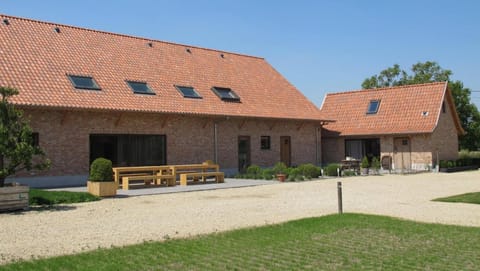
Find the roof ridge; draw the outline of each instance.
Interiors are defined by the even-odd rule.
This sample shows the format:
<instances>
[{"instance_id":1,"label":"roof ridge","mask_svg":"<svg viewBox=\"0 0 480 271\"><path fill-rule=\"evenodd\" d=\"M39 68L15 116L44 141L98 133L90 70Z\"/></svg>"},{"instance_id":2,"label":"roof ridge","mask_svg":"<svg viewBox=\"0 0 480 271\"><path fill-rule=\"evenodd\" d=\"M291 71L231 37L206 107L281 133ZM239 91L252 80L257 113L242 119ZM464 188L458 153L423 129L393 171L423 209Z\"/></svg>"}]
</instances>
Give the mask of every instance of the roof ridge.
<instances>
[{"instance_id":1,"label":"roof ridge","mask_svg":"<svg viewBox=\"0 0 480 271\"><path fill-rule=\"evenodd\" d=\"M203 47L178 43L148 38L136 36L125 34L116 33L107 31L99 30L88 28L75 26L64 24L45 21L8 15L0 13L0 17L3 19L11 19L27 21L37 23L55 26L65 27L79 30L93 32L115 36L130 38L152 42L162 43L177 46L183 46L187 48L192 48L221 53L226 53L228 54L241 56L264 60L264 58L262 57L255 56L233 52Z\"/></svg>"},{"instance_id":2,"label":"roof ridge","mask_svg":"<svg viewBox=\"0 0 480 271\"><path fill-rule=\"evenodd\" d=\"M396 86L386 87L367 89L361 89L346 91L337 92L331 93L327 93L326 96L339 95L355 93L362 92L378 91L385 90L393 90L401 88L416 87L418 87L430 85L442 84L442 85L447 83L447 81L441 81L439 82L431 82L427 83L415 84Z\"/></svg>"}]
</instances>

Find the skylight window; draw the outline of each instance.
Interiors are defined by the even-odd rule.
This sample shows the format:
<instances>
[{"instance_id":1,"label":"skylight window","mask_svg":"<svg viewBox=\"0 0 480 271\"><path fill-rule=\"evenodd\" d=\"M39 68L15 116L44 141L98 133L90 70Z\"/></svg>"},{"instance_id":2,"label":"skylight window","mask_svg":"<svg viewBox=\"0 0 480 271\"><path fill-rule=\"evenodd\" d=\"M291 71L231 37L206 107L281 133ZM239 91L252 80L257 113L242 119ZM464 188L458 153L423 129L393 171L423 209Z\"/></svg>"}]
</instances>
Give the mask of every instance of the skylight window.
<instances>
[{"instance_id":1,"label":"skylight window","mask_svg":"<svg viewBox=\"0 0 480 271\"><path fill-rule=\"evenodd\" d=\"M140 94L144 94L155 95L154 91L146 84L148 83L143 82L127 81L127 83L133 91L135 93Z\"/></svg>"},{"instance_id":2,"label":"skylight window","mask_svg":"<svg viewBox=\"0 0 480 271\"><path fill-rule=\"evenodd\" d=\"M231 89L229 88L217 87L213 87L212 89L216 94L219 97L223 100L228 101L240 101L240 97Z\"/></svg>"},{"instance_id":3,"label":"skylight window","mask_svg":"<svg viewBox=\"0 0 480 271\"><path fill-rule=\"evenodd\" d=\"M368 107L367 112L367 114L376 114L378 111L380 103L380 100L371 100Z\"/></svg>"},{"instance_id":4,"label":"skylight window","mask_svg":"<svg viewBox=\"0 0 480 271\"><path fill-rule=\"evenodd\" d=\"M101 89L92 77L86 76L82 76L68 75L69 78L75 88L82 89L97 90L101 90Z\"/></svg>"},{"instance_id":5,"label":"skylight window","mask_svg":"<svg viewBox=\"0 0 480 271\"><path fill-rule=\"evenodd\" d=\"M175 86L179 92L184 96L182 97L189 98L202 98L196 91L193 87L179 86Z\"/></svg>"}]
</instances>

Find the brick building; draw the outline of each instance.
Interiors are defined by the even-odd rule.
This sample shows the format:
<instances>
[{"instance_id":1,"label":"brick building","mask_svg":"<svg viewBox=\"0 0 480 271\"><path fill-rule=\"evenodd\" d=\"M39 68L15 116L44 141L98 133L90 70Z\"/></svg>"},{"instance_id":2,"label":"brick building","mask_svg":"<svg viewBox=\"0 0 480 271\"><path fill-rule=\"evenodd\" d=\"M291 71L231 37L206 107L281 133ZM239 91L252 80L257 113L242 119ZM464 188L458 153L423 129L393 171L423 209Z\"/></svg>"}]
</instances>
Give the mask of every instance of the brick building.
<instances>
[{"instance_id":1,"label":"brick building","mask_svg":"<svg viewBox=\"0 0 480 271\"><path fill-rule=\"evenodd\" d=\"M184 45L8 16L0 15L0 40L2 44L0 51L0 85L17 88L21 93L12 100L28 117L40 145L52 162L51 170L17 175L16 179L34 186L73 185L85 183L91 160L101 156L111 159L115 165L145 165L197 163L207 160L215 160L227 174L243 170L249 165L271 166L280 160L290 165L305 163L321 164L321 127L323 123L319 109L262 58Z\"/></svg>"},{"instance_id":2,"label":"brick building","mask_svg":"<svg viewBox=\"0 0 480 271\"><path fill-rule=\"evenodd\" d=\"M349 157L361 159L365 156L371 158L375 156L380 158L390 167L395 170L424 170L436 166L439 160L458 159L458 136L464 133L457 114L451 93L448 88L447 82L413 85L327 94L323 103L321 110L324 117L335 119L335 122L326 125L322 132L322 153L324 162L338 162Z\"/></svg>"}]
</instances>

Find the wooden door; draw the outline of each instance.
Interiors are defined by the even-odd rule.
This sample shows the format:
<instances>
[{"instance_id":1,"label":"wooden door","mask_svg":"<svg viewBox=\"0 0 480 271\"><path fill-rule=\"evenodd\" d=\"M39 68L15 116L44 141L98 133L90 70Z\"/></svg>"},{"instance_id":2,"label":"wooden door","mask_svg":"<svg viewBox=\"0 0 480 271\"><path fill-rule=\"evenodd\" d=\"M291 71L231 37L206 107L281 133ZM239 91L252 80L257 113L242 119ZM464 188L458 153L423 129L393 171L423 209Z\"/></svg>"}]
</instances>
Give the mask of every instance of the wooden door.
<instances>
[{"instance_id":1,"label":"wooden door","mask_svg":"<svg viewBox=\"0 0 480 271\"><path fill-rule=\"evenodd\" d=\"M250 153L251 155L250 146L250 136L239 136L238 141L238 171L242 173L246 172L246 170L250 164Z\"/></svg>"},{"instance_id":2,"label":"wooden door","mask_svg":"<svg viewBox=\"0 0 480 271\"><path fill-rule=\"evenodd\" d=\"M394 148L393 161L395 169L406 170L411 169L411 142L409 138L395 138L394 141Z\"/></svg>"},{"instance_id":3,"label":"wooden door","mask_svg":"<svg viewBox=\"0 0 480 271\"><path fill-rule=\"evenodd\" d=\"M290 167L291 165L291 140L290 136L281 136L280 139L280 161L284 163L286 166Z\"/></svg>"}]
</instances>

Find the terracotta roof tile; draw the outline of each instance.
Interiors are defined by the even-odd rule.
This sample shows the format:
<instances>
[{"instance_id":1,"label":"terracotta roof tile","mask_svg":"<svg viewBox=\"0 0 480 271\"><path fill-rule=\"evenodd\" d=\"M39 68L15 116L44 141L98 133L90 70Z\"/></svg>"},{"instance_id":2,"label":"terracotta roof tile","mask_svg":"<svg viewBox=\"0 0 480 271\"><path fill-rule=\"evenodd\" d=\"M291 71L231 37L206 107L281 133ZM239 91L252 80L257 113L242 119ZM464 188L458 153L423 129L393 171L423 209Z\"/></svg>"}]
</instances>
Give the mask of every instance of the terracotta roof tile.
<instances>
[{"instance_id":1,"label":"terracotta roof tile","mask_svg":"<svg viewBox=\"0 0 480 271\"><path fill-rule=\"evenodd\" d=\"M17 88L21 93L12 101L20 105L109 110L136 111L273 118L320 120L320 113L317 107L275 70L268 62L261 58L214 50L80 28L1 15L0 18L9 20L9 26L0 22L0 86L9 86ZM101 88L101 91L74 89L67 76L76 75L92 76ZM221 101L211 90L212 86L227 87L235 91L241 98L241 103ZM127 84L125 80L145 81L155 91L156 95L148 95L134 94ZM173 85L193 86L203 99L192 99L184 98ZM55 32L55 27L60 29L59 33Z\"/></svg>"},{"instance_id":2,"label":"terracotta roof tile","mask_svg":"<svg viewBox=\"0 0 480 271\"><path fill-rule=\"evenodd\" d=\"M321 109L322 117L335 120L335 122L328 124L325 128L331 131L335 131L344 136L365 135L394 134L429 133L433 132L437 124L440 112L445 95L449 93L446 82L403 86L327 94L324 101ZM380 105L376 114L367 114L367 109L371 100L380 100ZM457 126L457 130L462 133L456 113L454 117ZM448 96L448 102L453 103L451 97L452 96Z\"/></svg>"}]
</instances>

